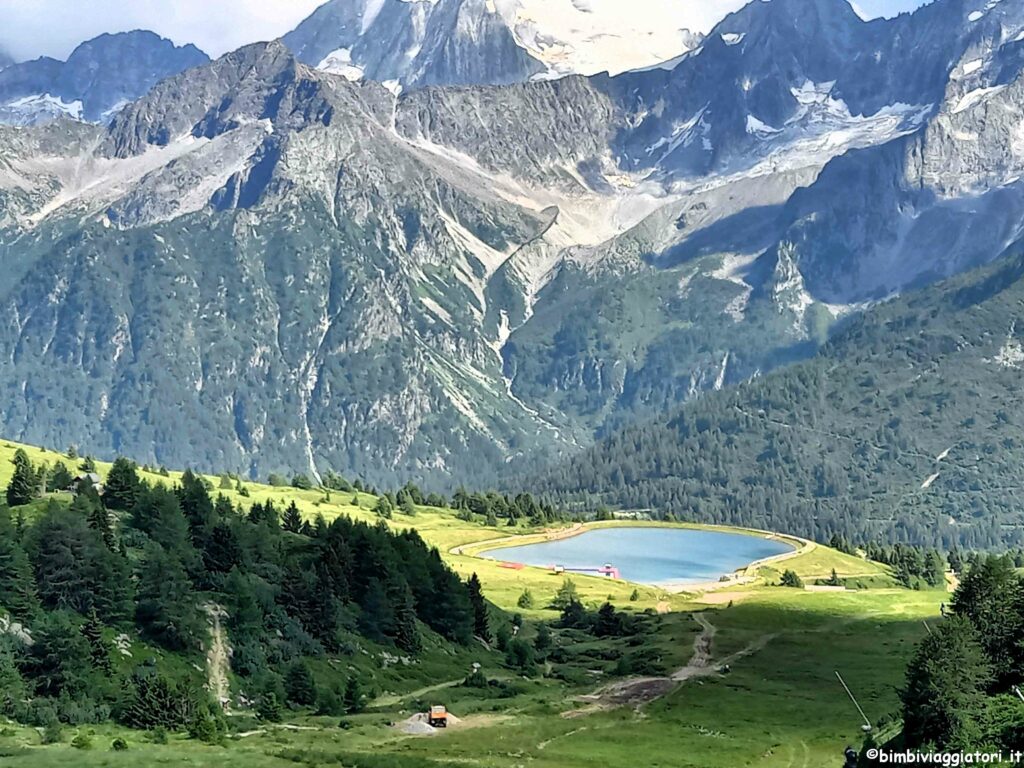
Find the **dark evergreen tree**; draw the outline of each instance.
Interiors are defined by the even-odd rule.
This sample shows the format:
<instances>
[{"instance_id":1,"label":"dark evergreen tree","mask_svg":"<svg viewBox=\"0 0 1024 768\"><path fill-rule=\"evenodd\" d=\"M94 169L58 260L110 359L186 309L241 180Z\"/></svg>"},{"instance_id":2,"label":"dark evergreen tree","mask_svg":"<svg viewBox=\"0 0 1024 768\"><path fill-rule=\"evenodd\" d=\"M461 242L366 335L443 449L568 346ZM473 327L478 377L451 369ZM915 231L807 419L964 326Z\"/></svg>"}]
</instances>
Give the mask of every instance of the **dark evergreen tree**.
<instances>
[{"instance_id":1,"label":"dark evergreen tree","mask_svg":"<svg viewBox=\"0 0 1024 768\"><path fill-rule=\"evenodd\" d=\"M8 507L14 507L26 505L39 496L39 484L36 471L24 450L18 449L15 454L13 461L15 469L6 491L6 499Z\"/></svg>"},{"instance_id":2,"label":"dark evergreen tree","mask_svg":"<svg viewBox=\"0 0 1024 768\"><path fill-rule=\"evenodd\" d=\"M594 624L594 634L598 637L613 637L621 635L623 631L623 619L616 611L613 605L609 602L605 602L598 611L597 618Z\"/></svg>"},{"instance_id":3,"label":"dark evergreen tree","mask_svg":"<svg viewBox=\"0 0 1024 768\"><path fill-rule=\"evenodd\" d=\"M29 689L18 667L16 655L10 643L0 643L0 715L10 718L18 714L29 695Z\"/></svg>"},{"instance_id":4,"label":"dark evergreen tree","mask_svg":"<svg viewBox=\"0 0 1024 768\"><path fill-rule=\"evenodd\" d=\"M36 577L37 591L42 606L47 609L69 609L86 616L93 608L105 622L115 623L126 616L130 609L131 583L124 559L108 549L99 533L89 528L86 520L74 512L53 506L31 527L26 547Z\"/></svg>"},{"instance_id":5,"label":"dark evergreen tree","mask_svg":"<svg viewBox=\"0 0 1024 768\"><path fill-rule=\"evenodd\" d=\"M383 496L378 499L372 511L383 519L391 519L393 512L393 506L389 499L385 496Z\"/></svg>"},{"instance_id":6,"label":"dark evergreen tree","mask_svg":"<svg viewBox=\"0 0 1024 768\"><path fill-rule=\"evenodd\" d=\"M365 705L364 698L359 680L354 675L348 678L344 692L343 702L346 712L352 714L357 713L363 710Z\"/></svg>"},{"instance_id":7,"label":"dark evergreen tree","mask_svg":"<svg viewBox=\"0 0 1024 768\"><path fill-rule=\"evenodd\" d=\"M923 577L928 584L933 587L938 587L946 585L946 564L940 554L933 550L928 553L926 557L925 570Z\"/></svg>"},{"instance_id":8,"label":"dark evergreen tree","mask_svg":"<svg viewBox=\"0 0 1024 768\"><path fill-rule=\"evenodd\" d=\"M360 632L370 638L382 642L392 633L395 619L393 606L388 598L385 588L379 578L373 577L368 584L360 604L361 610L359 621Z\"/></svg>"},{"instance_id":9,"label":"dark evergreen tree","mask_svg":"<svg viewBox=\"0 0 1024 768\"><path fill-rule=\"evenodd\" d=\"M565 628L569 628L588 629L590 625L590 620L585 608L580 601L573 599L562 609L559 624Z\"/></svg>"},{"instance_id":10,"label":"dark evergreen tree","mask_svg":"<svg viewBox=\"0 0 1024 768\"><path fill-rule=\"evenodd\" d=\"M89 528L96 532L110 551L116 551L116 542L109 513L92 487L88 486L77 495L71 506L73 512L84 517L87 521Z\"/></svg>"},{"instance_id":11,"label":"dark evergreen tree","mask_svg":"<svg viewBox=\"0 0 1024 768\"><path fill-rule=\"evenodd\" d=\"M221 575L229 573L237 566L242 563L243 553L237 532L235 527L229 519L223 519L214 525L208 538L202 555L204 565L208 573Z\"/></svg>"},{"instance_id":12,"label":"dark evergreen tree","mask_svg":"<svg viewBox=\"0 0 1024 768\"><path fill-rule=\"evenodd\" d=\"M74 481L74 477L66 465L62 461L58 461L50 468L47 480L47 486L50 491L62 491L70 489Z\"/></svg>"},{"instance_id":13,"label":"dark evergreen tree","mask_svg":"<svg viewBox=\"0 0 1024 768\"><path fill-rule=\"evenodd\" d=\"M804 589L804 583L801 577L794 571L788 569L783 572L780 582L780 586L800 589Z\"/></svg>"},{"instance_id":14,"label":"dark evergreen tree","mask_svg":"<svg viewBox=\"0 0 1024 768\"><path fill-rule=\"evenodd\" d=\"M271 501L267 501L266 503L262 504L257 503L252 506L248 515L248 520L254 524L263 526L273 531L279 529L280 525L280 519L276 509Z\"/></svg>"},{"instance_id":15,"label":"dark evergreen tree","mask_svg":"<svg viewBox=\"0 0 1024 768\"><path fill-rule=\"evenodd\" d=\"M284 684L287 703L297 707L312 707L316 705L317 699L317 690L313 675L308 665L302 661L297 661L290 665L285 675Z\"/></svg>"},{"instance_id":16,"label":"dark evergreen tree","mask_svg":"<svg viewBox=\"0 0 1024 768\"><path fill-rule=\"evenodd\" d=\"M534 647L539 655L544 656L551 647L552 643L552 637L549 625L541 623L538 628L534 643Z\"/></svg>"},{"instance_id":17,"label":"dark evergreen tree","mask_svg":"<svg viewBox=\"0 0 1024 768\"><path fill-rule=\"evenodd\" d=\"M33 641L26 651L23 669L38 695L54 697L63 693L73 697L88 691L92 667L90 647L71 613L63 611L53 611L43 615L33 628Z\"/></svg>"},{"instance_id":18,"label":"dark evergreen tree","mask_svg":"<svg viewBox=\"0 0 1024 768\"><path fill-rule=\"evenodd\" d=\"M482 586L477 574L473 573L468 581L469 598L473 613L473 633L486 643L490 643L492 636L490 627L488 606L482 592Z\"/></svg>"},{"instance_id":19,"label":"dark evergreen tree","mask_svg":"<svg viewBox=\"0 0 1024 768\"><path fill-rule=\"evenodd\" d=\"M90 658L94 669L108 676L112 673L112 667L110 655L110 649L103 637L103 626L95 610L92 610L83 625L81 630L89 645L90 651Z\"/></svg>"},{"instance_id":20,"label":"dark evergreen tree","mask_svg":"<svg viewBox=\"0 0 1024 768\"><path fill-rule=\"evenodd\" d=\"M282 528L286 531L297 534L301 532L303 522L302 517L294 501L292 501L286 509L282 519Z\"/></svg>"},{"instance_id":21,"label":"dark evergreen tree","mask_svg":"<svg viewBox=\"0 0 1024 768\"><path fill-rule=\"evenodd\" d=\"M513 638L509 643L506 653L506 664L522 674L528 676L533 674L536 670L536 655L533 647L521 639L517 638Z\"/></svg>"},{"instance_id":22,"label":"dark evergreen tree","mask_svg":"<svg viewBox=\"0 0 1024 768\"><path fill-rule=\"evenodd\" d=\"M161 485L150 488L143 488L132 514L132 525L149 534L150 538L174 556L186 569L189 574L198 574L202 564L202 558L193 545L190 521L185 515L179 500L180 493L176 494ZM209 543L207 537L202 543Z\"/></svg>"},{"instance_id":23,"label":"dark evergreen tree","mask_svg":"<svg viewBox=\"0 0 1024 768\"><path fill-rule=\"evenodd\" d=\"M21 544L14 525L12 524L8 510L0 508L0 605L17 618L24 620L35 614L39 604L31 565L27 554Z\"/></svg>"},{"instance_id":24,"label":"dark evergreen tree","mask_svg":"<svg viewBox=\"0 0 1024 768\"><path fill-rule=\"evenodd\" d=\"M914 748L927 744L940 749L955 745L965 747L975 743L979 734L978 717L982 709L985 690L993 678L990 664L986 658L976 630L967 619L951 618L943 623L922 642L908 669L906 686L901 695L903 704L904 736L907 746Z\"/></svg>"},{"instance_id":25,"label":"dark evergreen tree","mask_svg":"<svg viewBox=\"0 0 1024 768\"><path fill-rule=\"evenodd\" d=\"M292 487L301 490L312 490L314 486L312 481L306 474L297 474L292 479L291 483Z\"/></svg>"},{"instance_id":26,"label":"dark evergreen tree","mask_svg":"<svg viewBox=\"0 0 1024 768\"><path fill-rule=\"evenodd\" d=\"M176 492L182 514L186 517L191 539L202 549L202 543L215 521L214 505L204 479L189 470L183 474L181 483Z\"/></svg>"},{"instance_id":27,"label":"dark evergreen tree","mask_svg":"<svg viewBox=\"0 0 1024 768\"><path fill-rule=\"evenodd\" d=\"M572 580L567 578L557 592L552 604L552 608L559 610L563 610L569 605L574 602L579 602L579 598L578 591L575 584Z\"/></svg>"},{"instance_id":28,"label":"dark evergreen tree","mask_svg":"<svg viewBox=\"0 0 1024 768\"><path fill-rule=\"evenodd\" d=\"M106 507L113 510L130 511L134 506L137 500L140 488L140 480L135 463L125 458L117 458L112 466L105 483L103 501Z\"/></svg>"},{"instance_id":29,"label":"dark evergreen tree","mask_svg":"<svg viewBox=\"0 0 1024 768\"><path fill-rule=\"evenodd\" d=\"M177 681L160 672L153 666L146 665L135 669L126 683L118 713L118 721L130 727L149 730L160 728L174 731L182 729L193 719L199 694L184 681Z\"/></svg>"},{"instance_id":30,"label":"dark evergreen tree","mask_svg":"<svg viewBox=\"0 0 1024 768\"><path fill-rule=\"evenodd\" d=\"M1001 683L1020 681L1024 672L1024 648L1021 643L1024 632L1024 588L1011 560L1005 557L990 556L982 559L965 574L952 600L952 610L956 615L968 619L977 631L978 637L993 667L997 680Z\"/></svg>"},{"instance_id":31,"label":"dark evergreen tree","mask_svg":"<svg viewBox=\"0 0 1024 768\"><path fill-rule=\"evenodd\" d=\"M393 626L391 635L398 648L413 655L422 651L422 642L419 630L412 592L404 582L394 586L391 592L391 599L395 607Z\"/></svg>"},{"instance_id":32,"label":"dark evergreen tree","mask_svg":"<svg viewBox=\"0 0 1024 768\"><path fill-rule=\"evenodd\" d=\"M204 625L197 608L197 600L184 567L179 559L158 544L152 543L146 547L138 577L138 591L135 615L137 626L144 637L171 651L194 650L200 648Z\"/></svg>"}]
</instances>

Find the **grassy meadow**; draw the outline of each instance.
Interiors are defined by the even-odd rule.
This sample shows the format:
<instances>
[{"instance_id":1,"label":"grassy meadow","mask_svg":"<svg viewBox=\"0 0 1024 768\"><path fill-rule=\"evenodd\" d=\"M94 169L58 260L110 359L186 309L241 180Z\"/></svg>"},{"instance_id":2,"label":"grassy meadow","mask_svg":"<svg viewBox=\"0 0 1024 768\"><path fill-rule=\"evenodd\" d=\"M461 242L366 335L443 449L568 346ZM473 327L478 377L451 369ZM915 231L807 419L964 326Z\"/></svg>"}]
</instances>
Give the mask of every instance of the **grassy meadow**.
<instances>
[{"instance_id":1,"label":"grassy meadow","mask_svg":"<svg viewBox=\"0 0 1024 768\"><path fill-rule=\"evenodd\" d=\"M68 729L62 744L42 747L38 730L0 723L0 760L13 768L175 766L278 768L297 765L354 768L427 768L434 766L565 768L736 768L814 768L840 764L842 748L861 739L861 720L834 675L841 672L874 724L885 727L897 709L897 693L909 655L948 596L945 592L899 589L885 566L796 539L792 555L749 567L724 584L687 594L672 594L657 588L573 574L583 602L595 606L606 600L641 617L643 638L594 639L556 631L554 644L571 652L569 662L532 679L515 678L496 655L483 649L436 655L382 672L380 690L366 712L339 720L293 713L284 725L263 725L247 715L232 717L232 733L224 746L209 746L172 735L166 744L153 743L147 735L107 725ZM564 579L541 569L510 570L477 555L495 540L515 535L519 544L551 534L527 528L496 528L458 519L451 510L421 507L413 517L398 513L387 524L397 529L414 528L461 574L478 573L488 598L501 609L526 615L525 638L537 632L533 620L555 618L548 605ZM710 644L710 667L728 664L729 672L708 670L641 704L587 708L585 697L616 679L616 661L642 650L657 662L651 674L662 679L690 664L703 626L695 616L715 629ZM248 497L231 487L219 491L241 506L272 499L281 508L294 501L306 518L346 516L375 522L373 495L301 490L244 482ZM434 736L408 736L392 724L441 701L464 722ZM811 584L836 572L849 590L818 592L772 586L788 568ZM464 687L461 682L474 662L483 664L487 677L503 683L500 693ZM24 447L34 463L64 461L74 472L80 462L61 454ZM16 443L0 442L0 486L8 483ZM524 612L515 603L526 588L535 596L534 608ZM180 475L143 474L151 482L174 482ZM86 737L88 749L73 748L70 742L77 735ZM114 738L126 739L128 751L111 751ZM54 494L57 503L68 503L68 494ZM208 477L217 494L222 479ZM110 465L96 463L102 476Z\"/></svg>"}]
</instances>

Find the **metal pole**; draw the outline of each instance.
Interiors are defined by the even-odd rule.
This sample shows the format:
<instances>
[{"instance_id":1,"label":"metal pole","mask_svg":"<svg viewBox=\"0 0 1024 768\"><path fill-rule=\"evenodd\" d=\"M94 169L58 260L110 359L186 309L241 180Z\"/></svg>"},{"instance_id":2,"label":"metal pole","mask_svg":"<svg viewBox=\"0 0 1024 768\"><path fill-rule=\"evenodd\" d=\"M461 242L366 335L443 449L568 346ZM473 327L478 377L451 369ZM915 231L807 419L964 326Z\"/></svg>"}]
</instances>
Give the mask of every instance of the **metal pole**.
<instances>
[{"instance_id":1,"label":"metal pole","mask_svg":"<svg viewBox=\"0 0 1024 768\"><path fill-rule=\"evenodd\" d=\"M869 731L873 730L871 724L861 707L838 671L835 671L836 676L839 680L851 700L860 714L865 724L865 730Z\"/></svg>"}]
</instances>

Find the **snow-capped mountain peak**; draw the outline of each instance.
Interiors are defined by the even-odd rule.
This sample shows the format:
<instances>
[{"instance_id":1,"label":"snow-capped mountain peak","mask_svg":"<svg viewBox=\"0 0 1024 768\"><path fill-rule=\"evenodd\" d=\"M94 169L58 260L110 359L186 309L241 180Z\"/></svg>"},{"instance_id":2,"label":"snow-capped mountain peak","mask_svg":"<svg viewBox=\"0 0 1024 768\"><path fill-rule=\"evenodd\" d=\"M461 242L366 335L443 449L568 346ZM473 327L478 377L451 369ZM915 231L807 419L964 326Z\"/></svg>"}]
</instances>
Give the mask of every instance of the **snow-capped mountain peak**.
<instances>
[{"instance_id":1,"label":"snow-capped mountain peak","mask_svg":"<svg viewBox=\"0 0 1024 768\"><path fill-rule=\"evenodd\" d=\"M499 84L576 74L619 73L672 60L699 45L700 36L687 29L688 11L676 0L645 0L640 11L617 0L361 0L330 0L283 39L302 62L355 79L365 78L385 82L393 81L405 87L454 84Z\"/></svg>"},{"instance_id":2,"label":"snow-capped mountain peak","mask_svg":"<svg viewBox=\"0 0 1024 768\"><path fill-rule=\"evenodd\" d=\"M509 26L519 44L547 66L551 75L610 73L614 75L625 71L647 67L675 58L699 45L700 37L686 27L686 14L678 0L647 0L638 6L615 0L494 0L494 5Z\"/></svg>"}]
</instances>

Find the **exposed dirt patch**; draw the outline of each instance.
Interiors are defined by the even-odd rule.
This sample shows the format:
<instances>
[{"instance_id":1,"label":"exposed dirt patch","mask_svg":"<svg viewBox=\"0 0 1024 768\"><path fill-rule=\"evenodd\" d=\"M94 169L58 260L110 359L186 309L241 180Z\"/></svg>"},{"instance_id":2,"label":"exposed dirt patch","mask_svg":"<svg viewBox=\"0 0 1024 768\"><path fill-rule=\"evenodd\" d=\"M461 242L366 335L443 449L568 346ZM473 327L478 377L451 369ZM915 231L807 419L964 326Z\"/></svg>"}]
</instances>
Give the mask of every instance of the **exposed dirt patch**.
<instances>
[{"instance_id":1,"label":"exposed dirt patch","mask_svg":"<svg viewBox=\"0 0 1024 768\"><path fill-rule=\"evenodd\" d=\"M207 686L209 691L226 711L230 705L230 687L229 674L232 651L222 624L222 620L228 617L224 608L211 602L202 607L206 614L209 628L209 644L206 656L207 675L208 679Z\"/></svg>"},{"instance_id":2,"label":"exposed dirt patch","mask_svg":"<svg viewBox=\"0 0 1024 768\"><path fill-rule=\"evenodd\" d=\"M407 735L428 736L433 736L441 734L450 729L456 728L461 729L493 725L511 717L496 715L475 715L462 719L448 712L448 728L436 728L430 725L427 713L417 713L394 725L399 730Z\"/></svg>"},{"instance_id":3,"label":"exposed dirt patch","mask_svg":"<svg viewBox=\"0 0 1024 768\"><path fill-rule=\"evenodd\" d=\"M702 626L702 631L694 641L694 652L689 663L684 667L676 671L671 677L671 681L678 683L718 671L711 667L711 657L712 645L717 629L702 613L694 613L693 618Z\"/></svg>"},{"instance_id":4,"label":"exposed dirt patch","mask_svg":"<svg viewBox=\"0 0 1024 768\"><path fill-rule=\"evenodd\" d=\"M711 665L712 644L717 628L701 613L694 613L693 618L701 625L702 630L695 640L693 654L688 664L666 677L638 677L615 682L605 686L594 693L578 697L584 706L563 713L563 717L576 718L600 711L623 706L638 708L669 693L682 683L695 678L709 676L717 673L720 667Z\"/></svg>"},{"instance_id":5,"label":"exposed dirt patch","mask_svg":"<svg viewBox=\"0 0 1024 768\"><path fill-rule=\"evenodd\" d=\"M733 602L740 602L756 594L754 591L746 591L710 592L702 595L695 601L701 604L708 605L727 605Z\"/></svg>"}]
</instances>

